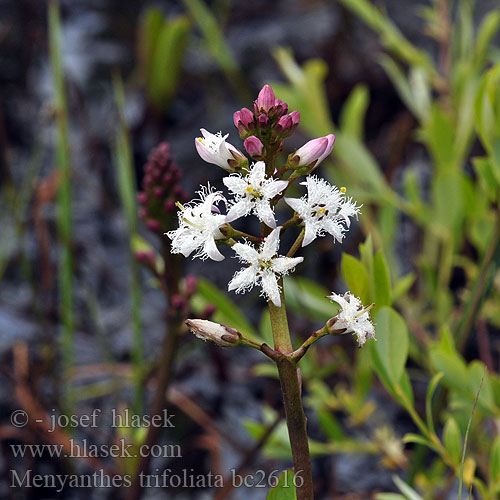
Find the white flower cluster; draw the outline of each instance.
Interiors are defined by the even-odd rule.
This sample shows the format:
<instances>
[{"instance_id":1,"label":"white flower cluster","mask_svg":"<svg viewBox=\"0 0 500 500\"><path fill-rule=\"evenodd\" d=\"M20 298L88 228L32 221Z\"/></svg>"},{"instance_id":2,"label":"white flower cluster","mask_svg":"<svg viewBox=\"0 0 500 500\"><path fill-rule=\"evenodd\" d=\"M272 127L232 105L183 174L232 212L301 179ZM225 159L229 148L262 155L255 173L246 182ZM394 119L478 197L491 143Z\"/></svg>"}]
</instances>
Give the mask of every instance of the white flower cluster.
<instances>
[{"instance_id":1,"label":"white flower cluster","mask_svg":"<svg viewBox=\"0 0 500 500\"><path fill-rule=\"evenodd\" d=\"M281 227L277 227L273 199L285 191L289 182L266 175L266 164L259 161L247 168L246 174L232 173L223 179L224 184L233 195L233 199L227 199L222 193L209 186L198 191L199 198L183 206L178 204L179 228L167 233L172 242L172 253L181 253L186 257L194 253L194 257L222 261L224 257L217 247L217 241L228 239L220 230L223 225L249 215L253 214L272 231L261 241L258 249L248 242L232 244L232 248L241 261L248 265L235 274L229 284L229 290L234 290L238 293L249 290L259 284L265 297L277 306L281 305L278 277L291 271L302 261L302 257L288 257L278 255ZM337 188L313 175L309 175L303 184L307 187L307 195L299 199L285 198L286 203L296 212L295 221L304 227L304 238L301 246L306 246L317 237L329 232L339 243L350 226L350 218L358 215L359 209L353 201L345 196L345 190ZM202 129L203 138L195 139L196 148L202 159L231 171L231 165L243 157L242 153L226 141L227 135L212 134ZM294 158L300 164L300 160L315 167L324 159L326 148L330 153L335 137L331 136L311 141L296 152ZM225 204L226 214L222 215L219 206Z\"/></svg>"}]
</instances>

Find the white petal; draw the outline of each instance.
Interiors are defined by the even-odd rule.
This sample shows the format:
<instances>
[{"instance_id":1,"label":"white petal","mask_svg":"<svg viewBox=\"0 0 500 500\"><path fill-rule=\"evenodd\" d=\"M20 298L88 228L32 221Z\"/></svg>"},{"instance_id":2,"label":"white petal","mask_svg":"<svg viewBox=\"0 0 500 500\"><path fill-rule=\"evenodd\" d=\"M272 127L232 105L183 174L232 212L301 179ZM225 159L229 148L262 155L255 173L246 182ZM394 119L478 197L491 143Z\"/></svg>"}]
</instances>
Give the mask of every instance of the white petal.
<instances>
[{"instance_id":1,"label":"white petal","mask_svg":"<svg viewBox=\"0 0 500 500\"><path fill-rule=\"evenodd\" d=\"M228 176L223 179L223 183L230 191L236 194L243 196L244 193L247 186L247 182L239 176Z\"/></svg>"},{"instance_id":2,"label":"white petal","mask_svg":"<svg viewBox=\"0 0 500 500\"><path fill-rule=\"evenodd\" d=\"M288 185L288 181L284 181L276 180L277 181L272 181L267 185L263 188L263 193L266 198L270 199L274 198L277 194L281 193L287 186Z\"/></svg>"},{"instance_id":3,"label":"white petal","mask_svg":"<svg viewBox=\"0 0 500 500\"><path fill-rule=\"evenodd\" d=\"M333 236L339 243L342 242L343 238L343 227L336 221L330 220L328 220L324 222L324 226L325 230Z\"/></svg>"},{"instance_id":4,"label":"white petal","mask_svg":"<svg viewBox=\"0 0 500 500\"><path fill-rule=\"evenodd\" d=\"M273 271L279 274L284 274L291 270L297 265L303 262L303 257L296 257L292 258L288 257L279 257L272 260L272 267Z\"/></svg>"},{"instance_id":5,"label":"white petal","mask_svg":"<svg viewBox=\"0 0 500 500\"><path fill-rule=\"evenodd\" d=\"M248 176L248 181L253 185L257 185L265 180L265 163L262 161L257 161L253 166Z\"/></svg>"},{"instance_id":6,"label":"white petal","mask_svg":"<svg viewBox=\"0 0 500 500\"><path fill-rule=\"evenodd\" d=\"M302 247L304 247L311 243L316 237L316 232L312 224L308 223L306 223L305 228L305 233L304 238L302 243Z\"/></svg>"},{"instance_id":7,"label":"white petal","mask_svg":"<svg viewBox=\"0 0 500 500\"><path fill-rule=\"evenodd\" d=\"M201 158L208 163L217 164L217 160L214 154L210 152L208 148L203 141L203 139L199 137L195 139L195 146L198 153Z\"/></svg>"},{"instance_id":8,"label":"white petal","mask_svg":"<svg viewBox=\"0 0 500 500\"><path fill-rule=\"evenodd\" d=\"M268 235L264 241L261 252L261 257L265 260L269 260L276 254L279 247L279 240L280 236L281 226L275 229Z\"/></svg>"},{"instance_id":9,"label":"white petal","mask_svg":"<svg viewBox=\"0 0 500 500\"><path fill-rule=\"evenodd\" d=\"M229 211L226 217L226 222L231 222L241 217L245 216L249 214L252 208L251 203L248 199L244 198L239 201L232 206Z\"/></svg>"},{"instance_id":10,"label":"white petal","mask_svg":"<svg viewBox=\"0 0 500 500\"><path fill-rule=\"evenodd\" d=\"M307 210L307 205L302 199L292 198L284 198L284 201L296 212L300 215L306 212Z\"/></svg>"},{"instance_id":11,"label":"white petal","mask_svg":"<svg viewBox=\"0 0 500 500\"><path fill-rule=\"evenodd\" d=\"M224 256L222 255L218 249L214 239L210 238L205 242L203 250L212 260L219 261L224 260Z\"/></svg>"},{"instance_id":12,"label":"white petal","mask_svg":"<svg viewBox=\"0 0 500 500\"><path fill-rule=\"evenodd\" d=\"M228 291L236 290L237 293L252 288L256 281L256 270L255 266L250 266L242 269L235 274L228 285Z\"/></svg>"},{"instance_id":13,"label":"white petal","mask_svg":"<svg viewBox=\"0 0 500 500\"><path fill-rule=\"evenodd\" d=\"M281 306L280 292L276 276L273 272L268 271L263 273L261 280L262 289L264 293L271 302L277 307Z\"/></svg>"},{"instance_id":14,"label":"white petal","mask_svg":"<svg viewBox=\"0 0 500 500\"><path fill-rule=\"evenodd\" d=\"M276 227L276 223L274 213L270 206L269 201L263 200L258 200L255 204L255 211L259 219L263 222L269 227L274 228Z\"/></svg>"},{"instance_id":15,"label":"white petal","mask_svg":"<svg viewBox=\"0 0 500 500\"><path fill-rule=\"evenodd\" d=\"M258 262L259 258L259 253L253 247L248 244L237 243L232 246L232 248L240 258L246 262L254 264Z\"/></svg>"}]
</instances>

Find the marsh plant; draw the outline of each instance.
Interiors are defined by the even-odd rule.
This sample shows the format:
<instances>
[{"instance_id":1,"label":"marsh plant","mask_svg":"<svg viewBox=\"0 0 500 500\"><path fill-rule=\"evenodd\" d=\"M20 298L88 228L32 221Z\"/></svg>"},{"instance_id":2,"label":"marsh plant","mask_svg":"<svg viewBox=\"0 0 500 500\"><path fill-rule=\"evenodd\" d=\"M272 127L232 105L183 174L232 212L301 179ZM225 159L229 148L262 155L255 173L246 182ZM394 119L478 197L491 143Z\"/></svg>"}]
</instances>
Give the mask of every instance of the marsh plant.
<instances>
[{"instance_id":1,"label":"marsh plant","mask_svg":"<svg viewBox=\"0 0 500 500\"><path fill-rule=\"evenodd\" d=\"M328 298L339 306L338 312L330 318L299 347L294 349L288 325L283 279L304 261L297 253L318 237L330 237L342 244L353 219L360 214L360 207L346 192L346 188L333 186L313 172L332 151L336 137L331 134L310 141L288 156L284 163L278 161L286 140L297 128L300 118L298 111L288 112L288 105L276 97L271 87L265 84L254 103L253 110L244 108L234 113L234 121L251 161L239 150L227 141L228 135L213 134L201 128L202 136L195 139L196 149L203 160L221 167L229 173L222 181L229 194L209 185L200 187L197 198L185 204L178 202L178 228L166 233L171 242L172 253L205 260L210 259L220 262L226 258L225 249L240 260L242 267L229 281L228 290L243 294L258 286L261 295L268 303L275 346L248 339L230 325L224 325L201 319L190 319L185 322L196 336L224 347L248 346L259 350L276 363L282 390L295 476L300 476L300 481L295 481L298 500L313 498L313 487L306 422L301 395L301 379L298 364L311 345L323 336L352 333L360 347L376 335L369 311L371 306L365 307L358 298L349 293L342 295L332 293ZM260 234L252 236L234 227L241 218L255 216L260 222ZM283 251L280 241L284 231L296 231L296 239L287 251ZM290 217L285 221L277 222L277 208L279 204L289 207ZM296 182L303 186L304 194L299 198L287 196L290 187Z\"/></svg>"}]
</instances>

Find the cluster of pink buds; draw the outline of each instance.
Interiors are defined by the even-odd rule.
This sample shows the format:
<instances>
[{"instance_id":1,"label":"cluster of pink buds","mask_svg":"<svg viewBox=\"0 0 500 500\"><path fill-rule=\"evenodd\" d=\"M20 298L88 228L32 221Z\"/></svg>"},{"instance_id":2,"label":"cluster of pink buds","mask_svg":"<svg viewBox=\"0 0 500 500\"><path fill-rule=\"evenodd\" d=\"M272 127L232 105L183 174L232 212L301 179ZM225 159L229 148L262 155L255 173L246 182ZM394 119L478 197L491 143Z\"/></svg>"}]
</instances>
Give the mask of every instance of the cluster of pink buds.
<instances>
[{"instance_id":1,"label":"cluster of pink buds","mask_svg":"<svg viewBox=\"0 0 500 500\"><path fill-rule=\"evenodd\" d=\"M176 225L176 201L185 201L189 199L180 184L182 174L171 158L169 144L163 142L153 149L145 166L143 182L143 191L138 194L138 199L141 206L139 214L150 230L162 234Z\"/></svg>"},{"instance_id":2,"label":"cluster of pink buds","mask_svg":"<svg viewBox=\"0 0 500 500\"><path fill-rule=\"evenodd\" d=\"M288 112L288 105L284 102L276 98L272 89L269 85L265 85L261 90L253 106L253 113L249 108L244 108L234 113L233 120L241 138L244 139L244 145L247 152L254 160L260 160L264 158L268 152L264 144L271 148L273 154L281 150L283 140L294 132L298 125L300 120L300 113L297 111Z\"/></svg>"}]
</instances>

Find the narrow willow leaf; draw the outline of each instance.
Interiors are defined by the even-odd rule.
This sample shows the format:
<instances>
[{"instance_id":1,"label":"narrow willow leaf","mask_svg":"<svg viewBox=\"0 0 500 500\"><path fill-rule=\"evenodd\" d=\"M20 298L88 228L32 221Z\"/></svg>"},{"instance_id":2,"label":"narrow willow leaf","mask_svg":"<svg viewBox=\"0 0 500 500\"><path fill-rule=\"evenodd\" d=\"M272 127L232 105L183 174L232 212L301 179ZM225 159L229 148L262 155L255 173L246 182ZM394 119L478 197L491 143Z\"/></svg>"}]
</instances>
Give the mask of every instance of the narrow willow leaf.
<instances>
[{"instance_id":1,"label":"narrow willow leaf","mask_svg":"<svg viewBox=\"0 0 500 500\"><path fill-rule=\"evenodd\" d=\"M443 376L443 372L439 372L434 376L429 384L426 395L426 412L427 426L429 430L433 433L435 432L433 415L432 414L432 399L437 387Z\"/></svg>"},{"instance_id":2,"label":"narrow willow leaf","mask_svg":"<svg viewBox=\"0 0 500 500\"><path fill-rule=\"evenodd\" d=\"M382 307L391 305L391 287L389 269L383 253L380 249L374 256L373 265L373 282L374 294L373 298L376 308L374 313Z\"/></svg>"},{"instance_id":3,"label":"narrow willow leaf","mask_svg":"<svg viewBox=\"0 0 500 500\"><path fill-rule=\"evenodd\" d=\"M443 442L446 449L449 453L455 464L458 465L460 461L462 449L462 438L460 430L456 421L453 417L449 417L445 424L443 432Z\"/></svg>"},{"instance_id":4,"label":"narrow willow leaf","mask_svg":"<svg viewBox=\"0 0 500 500\"><path fill-rule=\"evenodd\" d=\"M363 139L363 126L364 124L366 111L369 103L369 95L368 88L363 84L358 84L351 92L341 111L340 121L339 125L342 132L347 135L351 135L362 141Z\"/></svg>"},{"instance_id":5,"label":"narrow willow leaf","mask_svg":"<svg viewBox=\"0 0 500 500\"><path fill-rule=\"evenodd\" d=\"M490 482L500 482L500 436L497 436L494 441L490 453L490 460L489 464L490 470Z\"/></svg>"},{"instance_id":6,"label":"narrow willow leaf","mask_svg":"<svg viewBox=\"0 0 500 500\"><path fill-rule=\"evenodd\" d=\"M405 323L402 317L395 311L388 307L383 307L378 312L375 318L377 342L373 342L373 350L383 364L390 380L394 384L398 384L402 376L408 354L409 342L408 331Z\"/></svg>"},{"instance_id":7,"label":"narrow willow leaf","mask_svg":"<svg viewBox=\"0 0 500 500\"><path fill-rule=\"evenodd\" d=\"M367 305L371 302L370 283L370 279L367 270L359 260L348 254L344 253L342 256L341 266L343 278L346 282L351 293L360 298L363 304Z\"/></svg>"}]
</instances>

